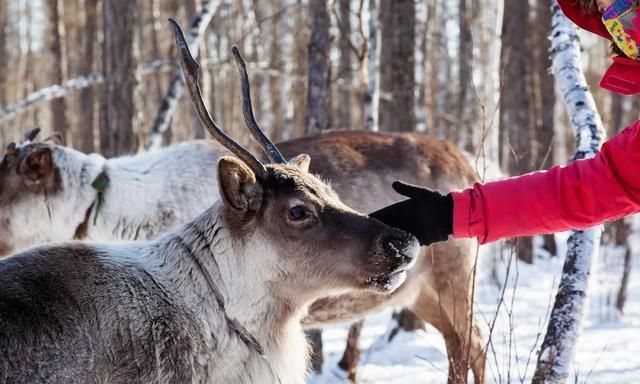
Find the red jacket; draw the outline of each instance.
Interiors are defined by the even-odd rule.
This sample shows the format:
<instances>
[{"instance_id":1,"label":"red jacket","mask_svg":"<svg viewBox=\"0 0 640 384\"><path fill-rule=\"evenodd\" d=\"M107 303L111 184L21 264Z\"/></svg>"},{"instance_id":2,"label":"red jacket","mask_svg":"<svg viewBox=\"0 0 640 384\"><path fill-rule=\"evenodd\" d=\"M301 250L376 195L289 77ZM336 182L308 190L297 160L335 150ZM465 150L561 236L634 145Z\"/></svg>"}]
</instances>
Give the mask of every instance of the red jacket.
<instances>
[{"instance_id":1,"label":"red jacket","mask_svg":"<svg viewBox=\"0 0 640 384\"><path fill-rule=\"evenodd\" d=\"M603 144L600 152L593 158L575 161L565 166L556 166L547 171L542 171L484 184L476 183L473 188L453 193L454 203L453 237L477 237L481 244L504 238L556 232L571 229L584 229L609 220L613 220L640 211L640 120Z\"/></svg>"},{"instance_id":2,"label":"red jacket","mask_svg":"<svg viewBox=\"0 0 640 384\"><path fill-rule=\"evenodd\" d=\"M614 57L613 62L600 81L600 87L625 95L630 95L640 93L640 62L624 57ZM610 40L612 39L601 19L601 15L588 15L581 11L575 3L577 0L558 0L559 5L565 15L579 27Z\"/></svg>"}]
</instances>

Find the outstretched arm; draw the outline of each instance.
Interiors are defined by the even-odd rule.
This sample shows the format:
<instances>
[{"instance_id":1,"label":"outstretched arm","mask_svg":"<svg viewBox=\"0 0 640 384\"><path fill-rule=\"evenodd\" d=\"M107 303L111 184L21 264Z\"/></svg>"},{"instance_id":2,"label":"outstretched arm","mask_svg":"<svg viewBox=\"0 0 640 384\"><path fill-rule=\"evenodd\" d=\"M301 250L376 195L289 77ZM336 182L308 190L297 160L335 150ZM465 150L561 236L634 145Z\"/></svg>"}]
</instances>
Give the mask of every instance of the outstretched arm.
<instances>
[{"instance_id":1,"label":"outstretched arm","mask_svg":"<svg viewBox=\"0 0 640 384\"><path fill-rule=\"evenodd\" d=\"M453 237L477 237L481 244L503 238L555 232L570 229L582 229L640 211L640 122L636 122L604 144L601 151L594 158L575 161L565 166L559 166L543 171L484 184L476 184L473 188L453 193Z\"/></svg>"}]
</instances>

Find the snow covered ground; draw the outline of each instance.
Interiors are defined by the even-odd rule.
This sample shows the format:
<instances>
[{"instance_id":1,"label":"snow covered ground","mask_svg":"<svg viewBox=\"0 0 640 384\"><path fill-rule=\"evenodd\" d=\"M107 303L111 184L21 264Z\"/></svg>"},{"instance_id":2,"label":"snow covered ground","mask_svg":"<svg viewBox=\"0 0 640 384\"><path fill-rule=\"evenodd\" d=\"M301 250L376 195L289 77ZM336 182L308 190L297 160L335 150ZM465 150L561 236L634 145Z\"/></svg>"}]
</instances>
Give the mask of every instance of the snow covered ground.
<instances>
[{"instance_id":1,"label":"snow covered ground","mask_svg":"<svg viewBox=\"0 0 640 384\"><path fill-rule=\"evenodd\" d=\"M487 332L495 319L488 355L487 383L528 383L535 367L537 351L546 331L546 321L550 311L562 267L562 259L539 255L533 265L512 262L502 304L498 307L501 290L492 280L490 269L492 249L481 249L481 257L484 261L477 296L477 315ZM596 271L591 281L591 299L586 322L578 343L574 369L575 375L569 382L582 383L640 383L640 259L640 240L634 239L634 259L624 316L618 316L614 308L615 299L621 275L623 258L619 250L603 248L594 266ZM367 319L360 344L363 351L360 361L358 379L360 383L446 383L447 363L444 341L434 328L414 333L402 333L390 343L382 341L390 323L390 311ZM312 376L308 381L313 384L329 384L346 382L337 365L344 347L348 325L326 329L324 334L325 350L324 374ZM565 254L566 234L557 235L560 256ZM504 283L506 274L506 263L498 262L497 274Z\"/></svg>"}]
</instances>

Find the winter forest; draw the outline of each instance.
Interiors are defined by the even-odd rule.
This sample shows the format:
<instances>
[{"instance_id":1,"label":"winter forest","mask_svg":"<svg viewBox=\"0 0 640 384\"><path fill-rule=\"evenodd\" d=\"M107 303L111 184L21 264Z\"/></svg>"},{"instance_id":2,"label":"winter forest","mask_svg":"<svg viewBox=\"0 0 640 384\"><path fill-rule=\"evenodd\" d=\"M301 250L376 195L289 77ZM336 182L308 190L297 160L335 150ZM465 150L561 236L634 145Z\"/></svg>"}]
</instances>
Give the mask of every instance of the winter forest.
<instances>
[{"instance_id":1,"label":"winter forest","mask_svg":"<svg viewBox=\"0 0 640 384\"><path fill-rule=\"evenodd\" d=\"M624 96L598 86L612 59L610 41L576 27L551 0L0 0L0 292L9 290L3 264L23 256L9 256L36 245L77 240L121 245L121 241L170 239L162 234L178 231L219 200L245 214L257 203L266 213L285 203L266 181L262 197L247 197L248 185L269 179L268 163L278 163L278 151L262 152L248 121L241 66L231 47L236 46L245 60L255 120L281 151L291 168L304 169L304 188L329 183L337 195L321 192L324 206L347 206L366 214L404 198L391 190L391 181L402 180L448 193L482 182L515 176L594 156L604 142L640 118L640 96ZM273 319L281 296L269 293L273 279L282 278L288 285L277 291L298 292L295 326L303 328L311 350L303 383L640 383L640 221L631 216L586 230L506 239L483 245L455 238L423 248L400 286L381 293L339 289L330 285L387 261L355 262L360 230L350 233L341 218L303 238L298 227L259 220L229 236L245 245L225 247L252 257L251 267L221 261L212 283L205 264L184 274L187 281L201 272L215 294L194 296L216 304L224 319L210 327L226 335L211 342L218 348L234 336L251 352L217 351L218 372L206 380L182 379L174 382L293 382L293 365L304 357L290 340L273 348L268 341L289 334L277 328L288 322ZM199 111L185 51L178 46L169 18L176 20L198 65L202 100L220 129L259 159L214 140ZM164 364L162 348L182 342L187 332L163 334L151 312L142 312L134 321L153 317L153 341L164 340L163 346L136 342L157 351L157 364ZM34 382L15 373L22 370L0 340L0 383ZM167 245L167 254L186 252L201 260L205 248L220 261L217 246L188 243L192 237L184 235L186 251ZM21 333L8 324L14 310L0 293L0 339ZM282 265L276 278L270 275L273 254L294 254L293 248L310 259ZM305 207L290 210L284 223L322 214ZM275 302L260 320L244 318L251 311L260 312L265 299ZM61 355L39 353L32 353L52 367ZM47 290L83 292L87 286L63 289L49 281ZM83 269L64 260L70 280ZM123 375L131 382L173 382ZM264 360L232 360L258 351ZM147 289L149 284L142 278L127 289ZM240 380L219 374L220 370L239 371ZM230 151L243 161L219 160ZM228 276L243 276L234 284L220 283ZM149 298L138 294L132 309ZM126 358L134 361L141 356L132 351ZM136 247L133 258L147 254ZM393 285L385 269L385 286ZM265 276L265 288L256 282Z\"/></svg>"}]
</instances>

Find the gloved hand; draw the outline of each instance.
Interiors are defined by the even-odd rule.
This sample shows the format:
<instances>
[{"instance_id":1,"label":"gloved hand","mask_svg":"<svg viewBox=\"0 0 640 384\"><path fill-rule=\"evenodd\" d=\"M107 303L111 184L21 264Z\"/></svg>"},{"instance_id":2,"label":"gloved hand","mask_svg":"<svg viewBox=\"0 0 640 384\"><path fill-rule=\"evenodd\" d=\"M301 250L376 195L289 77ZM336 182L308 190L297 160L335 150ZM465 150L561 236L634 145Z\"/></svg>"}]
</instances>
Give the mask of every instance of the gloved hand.
<instances>
[{"instance_id":1,"label":"gloved hand","mask_svg":"<svg viewBox=\"0 0 640 384\"><path fill-rule=\"evenodd\" d=\"M400 194L410 198L388 206L370 214L369 216L377 219L391 226L402 229L416 236L421 245L429 245L436 242L446 241L453 232L453 197L449 194L445 195L433 190L396 181L392 185L393 189Z\"/></svg>"}]
</instances>

